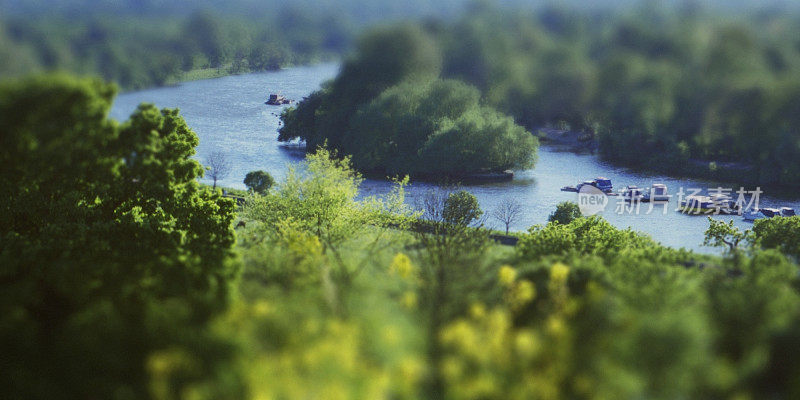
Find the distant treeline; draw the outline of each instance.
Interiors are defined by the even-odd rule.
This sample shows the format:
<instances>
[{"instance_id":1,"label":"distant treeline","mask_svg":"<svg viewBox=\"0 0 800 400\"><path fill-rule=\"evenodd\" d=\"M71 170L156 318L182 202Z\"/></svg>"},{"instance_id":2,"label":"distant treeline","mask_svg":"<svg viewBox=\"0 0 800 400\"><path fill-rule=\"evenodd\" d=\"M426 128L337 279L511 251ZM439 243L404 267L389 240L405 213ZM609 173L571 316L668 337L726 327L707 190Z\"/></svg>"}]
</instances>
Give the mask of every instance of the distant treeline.
<instances>
[{"instance_id":1,"label":"distant treeline","mask_svg":"<svg viewBox=\"0 0 800 400\"><path fill-rule=\"evenodd\" d=\"M427 29L443 49L443 76L461 79L482 88L486 102L514 116L517 122L530 129L551 125L589 132L599 140L602 157L631 166L768 184L800 185L800 15L765 12L726 17L686 6L672 9L636 9L620 15L589 14L552 8L534 14L497 12L490 9L479 10L452 24L430 24ZM712 163L700 163L693 160L712 160L742 163L733 176Z\"/></svg>"},{"instance_id":2,"label":"distant treeline","mask_svg":"<svg viewBox=\"0 0 800 400\"><path fill-rule=\"evenodd\" d=\"M222 16L199 10L185 17L127 15L78 18L55 16L36 18L22 17L0 20L0 77L11 77L42 70L65 70L82 74L97 74L126 88L139 88L164 84L201 75L197 70L208 69L218 75L277 69L286 65L306 63L337 56L347 50L355 28L342 17L282 8L263 18L255 19L236 16Z\"/></svg>"},{"instance_id":3,"label":"distant treeline","mask_svg":"<svg viewBox=\"0 0 800 400\"><path fill-rule=\"evenodd\" d=\"M461 18L452 22L431 20L418 24L430 46L441 52L440 78L462 80L481 89L484 104L513 116L517 123L532 131L548 126L583 131L599 142L602 156L615 162L678 174L688 174L766 184L795 186L800 182L800 14L770 12L729 14L712 13L686 3L678 8L640 7L620 13L575 10L553 7L530 11L510 11L476 4ZM328 136L346 135L334 128ZM373 87L383 84L382 77L375 78ZM374 31L372 38L386 34ZM350 98L336 98L347 103Z\"/></svg>"}]
</instances>

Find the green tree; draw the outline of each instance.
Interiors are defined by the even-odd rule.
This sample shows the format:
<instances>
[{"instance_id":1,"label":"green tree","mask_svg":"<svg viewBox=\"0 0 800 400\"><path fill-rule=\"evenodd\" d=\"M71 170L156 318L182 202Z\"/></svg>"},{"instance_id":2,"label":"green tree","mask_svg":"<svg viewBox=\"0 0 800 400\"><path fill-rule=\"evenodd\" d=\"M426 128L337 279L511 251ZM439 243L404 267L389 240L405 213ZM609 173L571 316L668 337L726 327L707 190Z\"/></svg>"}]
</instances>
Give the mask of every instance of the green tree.
<instances>
[{"instance_id":1,"label":"green tree","mask_svg":"<svg viewBox=\"0 0 800 400\"><path fill-rule=\"evenodd\" d=\"M560 202L557 206L555 211L549 215L548 220L550 222L554 222L560 224L568 224L578 218L581 218L582 216L580 209L576 203L570 202Z\"/></svg>"},{"instance_id":2,"label":"green tree","mask_svg":"<svg viewBox=\"0 0 800 400\"><path fill-rule=\"evenodd\" d=\"M225 363L232 347L206 330L205 323L226 308L229 284L237 272L231 261L233 204L195 182L204 169L191 158L199 139L175 110L159 110L151 105L141 105L126 123L120 124L105 118L117 89L98 80L79 80L59 75L36 77L0 86L0 107L2 182L0 229L0 335L7 368L14 373L2 375L3 384L11 398L149 397L151 379L161 379L167 391L179 391L217 375L211 361ZM167 370L147 370L148 362L163 357ZM214 393L238 390L220 382Z\"/></svg>"},{"instance_id":3,"label":"green tree","mask_svg":"<svg viewBox=\"0 0 800 400\"><path fill-rule=\"evenodd\" d=\"M266 194L269 189L273 186L274 182L274 178L268 173L264 171L261 170L257 171L252 171L248 173L245 177L243 182L248 188L250 190L256 193L262 194Z\"/></svg>"},{"instance_id":4,"label":"green tree","mask_svg":"<svg viewBox=\"0 0 800 400\"><path fill-rule=\"evenodd\" d=\"M753 240L757 246L766 249L775 249L787 255L792 257L796 260L800 260L800 217L794 215L793 217L775 218L756 221L752 230L753 236Z\"/></svg>"},{"instance_id":5,"label":"green tree","mask_svg":"<svg viewBox=\"0 0 800 400\"><path fill-rule=\"evenodd\" d=\"M226 38L220 23L212 14L204 12L196 12L189 20L184 28L184 35L192 40L193 46L199 50L208 60L208 66L212 68L219 68L227 59L230 49L226 42Z\"/></svg>"},{"instance_id":6,"label":"green tree","mask_svg":"<svg viewBox=\"0 0 800 400\"><path fill-rule=\"evenodd\" d=\"M732 220L727 223L708 217L709 222L709 226L705 233L704 245L718 247L725 247L729 253L735 253L739 248L740 244L747 241L750 231L748 230L743 232L737 228L733 226L734 221Z\"/></svg>"},{"instance_id":7,"label":"green tree","mask_svg":"<svg viewBox=\"0 0 800 400\"><path fill-rule=\"evenodd\" d=\"M260 222L271 232L296 232L312 236L322 248L322 254L327 262L323 265L320 281L327 285L329 306L337 312L344 312L345 301L342 297L347 295L349 287L368 263L389 229L407 227L410 210L403 202L406 179L398 181L393 191L383 198L371 197L357 200L359 188L362 181L361 175L353 169L347 157L339 158L324 148L320 148L313 154L307 156L302 169L290 168L286 180L264 196L251 199L245 207L244 214L247 218ZM345 257L345 245L366 228L373 227L374 234L362 243L367 249L362 256L352 259Z\"/></svg>"},{"instance_id":8,"label":"green tree","mask_svg":"<svg viewBox=\"0 0 800 400\"><path fill-rule=\"evenodd\" d=\"M461 190L453 193L450 193L444 203L444 207L442 211L442 216L445 222L450 224L466 226L478 221L484 212L481 210L476 196L466 190Z\"/></svg>"},{"instance_id":9,"label":"green tree","mask_svg":"<svg viewBox=\"0 0 800 400\"><path fill-rule=\"evenodd\" d=\"M342 142L350 128L350 122L361 105L369 102L386 89L408 79L427 81L438 76L441 62L440 55L432 38L419 27L412 25L401 25L387 28L377 29L363 36L359 42L354 56L345 62L339 74L330 84L321 97L311 97L315 99L307 105L318 105L305 112L287 114L293 118L306 117L300 121L291 118L285 121L285 128L281 130L280 138L287 141L296 138L304 139L311 150L325 144L335 150L341 150ZM298 105L298 111L304 107L305 100ZM310 130L296 129L297 126L305 128L314 128ZM313 117L316 123L309 121Z\"/></svg>"}]
</instances>

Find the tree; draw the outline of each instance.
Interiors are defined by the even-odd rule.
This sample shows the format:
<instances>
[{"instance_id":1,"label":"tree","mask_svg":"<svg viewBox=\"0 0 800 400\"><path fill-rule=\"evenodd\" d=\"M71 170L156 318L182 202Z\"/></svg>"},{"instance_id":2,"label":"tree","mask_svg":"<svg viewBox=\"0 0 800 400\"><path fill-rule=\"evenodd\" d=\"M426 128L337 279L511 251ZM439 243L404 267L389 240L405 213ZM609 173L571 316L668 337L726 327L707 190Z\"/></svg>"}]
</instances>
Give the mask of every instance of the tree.
<instances>
[{"instance_id":1,"label":"tree","mask_svg":"<svg viewBox=\"0 0 800 400\"><path fill-rule=\"evenodd\" d=\"M370 103L362 106L352 120L351 129L342 141L342 150L348 154L352 154L355 166L365 170L374 170L392 174L454 175L492 171L503 171L510 168L527 168L533 165L538 142L529 132L514 123L513 119L487 107L482 107L480 92L475 88L458 81L450 80L435 80L429 82L410 80L386 90Z\"/></svg>"},{"instance_id":2,"label":"tree","mask_svg":"<svg viewBox=\"0 0 800 400\"><path fill-rule=\"evenodd\" d=\"M261 170L257 171L252 171L248 173L244 179L243 183L248 187L248 189L256 193L262 194L266 194L269 189L273 186L274 180L272 176L268 173L264 171Z\"/></svg>"},{"instance_id":3,"label":"tree","mask_svg":"<svg viewBox=\"0 0 800 400\"><path fill-rule=\"evenodd\" d=\"M192 45L204 55L208 60L210 68L219 68L227 59L229 49L226 42L226 38L220 23L213 15L207 12L195 12L186 24L184 28L184 37L191 38Z\"/></svg>"},{"instance_id":4,"label":"tree","mask_svg":"<svg viewBox=\"0 0 800 400\"><path fill-rule=\"evenodd\" d=\"M442 212L442 219L447 223L456 225L467 226L476 221L483 215L483 211L481 210L476 196L466 190L461 190L454 193L450 193L445 200Z\"/></svg>"},{"instance_id":5,"label":"tree","mask_svg":"<svg viewBox=\"0 0 800 400\"><path fill-rule=\"evenodd\" d=\"M727 223L708 217L709 223L709 227L705 233L705 238L703 244L707 246L722 247L727 247L728 252L733 253L739 249L739 244L748 239L750 232L749 230L742 232L732 224L735 222L732 220Z\"/></svg>"},{"instance_id":6,"label":"tree","mask_svg":"<svg viewBox=\"0 0 800 400\"><path fill-rule=\"evenodd\" d=\"M322 248L322 255L327 261L320 272L321 281L325 283L330 307L341 314L346 303L343 298L354 280L371 260L388 231L407 226L411 212L404 202L404 189L409 179L398 180L393 191L383 198L369 197L358 199L358 191L363 177L351 167L349 157L340 158L322 147L313 154L308 154L301 170L290 167L285 181L279 184L276 189L247 203L243 212L246 217L260 222L269 229L275 232L299 233L313 237ZM365 226L371 227L371 235L362 239L358 244L365 247L361 257L347 256L344 252L346 243L362 232Z\"/></svg>"},{"instance_id":7,"label":"tree","mask_svg":"<svg viewBox=\"0 0 800 400\"><path fill-rule=\"evenodd\" d=\"M231 165L223 152L215 151L206 156L205 162L207 165L209 177L213 180L213 188L216 188L217 181L226 178L229 174L231 170Z\"/></svg>"},{"instance_id":8,"label":"tree","mask_svg":"<svg viewBox=\"0 0 800 400\"><path fill-rule=\"evenodd\" d=\"M504 198L495 208L490 215L505 225L505 233L508 234L511 226L518 218L522 212L522 205L517 201L511 198Z\"/></svg>"},{"instance_id":9,"label":"tree","mask_svg":"<svg viewBox=\"0 0 800 400\"><path fill-rule=\"evenodd\" d=\"M449 189L433 189L425 193L417 206L422 212L421 218L413 227L415 237L420 246L419 257L424 261L421 265L421 281L422 307L425 309L429 328L429 347L428 352L432 365L437 365L442 354L438 335L441 327L455 315L457 311L466 307L464 293L472 292L480 287L483 271L486 266L480 262L480 256L489 245L488 231L479 226L475 227L468 225L481 215L475 196L463 190L454 192ZM430 387L433 397L439 397L443 390L443 378L437 369L431 378Z\"/></svg>"},{"instance_id":10,"label":"tree","mask_svg":"<svg viewBox=\"0 0 800 400\"><path fill-rule=\"evenodd\" d=\"M323 145L334 150L343 151L342 143L349 131L352 118L357 115L359 107L368 103L385 90L406 80L412 80L416 82L427 82L439 75L441 56L432 37L418 26L407 24L393 27L375 29L362 37L357 46L356 55L345 62L336 78L320 92L321 96L311 95L309 105L305 100L296 107L303 112L287 115L291 117L304 117L308 119L304 121L284 121L287 129L282 129L280 138L287 141L296 138L304 139L311 151ZM298 126L312 129L292 129Z\"/></svg>"},{"instance_id":11,"label":"tree","mask_svg":"<svg viewBox=\"0 0 800 400\"><path fill-rule=\"evenodd\" d=\"M106 119L116 91L114 86L93 79L79 80L61 75L48 75L0 85L0 164L0 183L5 189L0 194L0 351L11 374L1 374L0 381L10 398L147 398L150 393L148 360L165 359L171 372L162 375L165 390L180 392L189 385L214 376L211 360L226 363L232 347L206 330L206 324L228 306L230 283L237 273L232 261L234 203L195 182L204 169L192 157L199 140L176 110L159 110L151 105L141 105L123 125ZM221 383L217 390L222 398L236 395L222 392L230 386ZM166 349L182 359L171 363Z\"/></svg>"},{"instance_id":12,"label":"tree","mask_svg":"<svg viewBox=\"0 0 800 400\"><path fill-rule=\"evenodd\" d=\"M752 240L760 247L766 249L776 249L785 254L792 257L796 260L800 260L800 216L795 216L791 217L773 218L755 221L752 231L753 235Z\"/></svg>"},{"instance_id":13,"label":"tree","mask_svg":"<svg viewBox=\"0 0 800 400\"><path fill-rule=\"evenodd\" d=\"M577 204L570 202L560 202L557 206L555 211L548 216L548 221L560 224L568 224L578 218L582 217L581 211Z\"/></svg>"}]
</instances>

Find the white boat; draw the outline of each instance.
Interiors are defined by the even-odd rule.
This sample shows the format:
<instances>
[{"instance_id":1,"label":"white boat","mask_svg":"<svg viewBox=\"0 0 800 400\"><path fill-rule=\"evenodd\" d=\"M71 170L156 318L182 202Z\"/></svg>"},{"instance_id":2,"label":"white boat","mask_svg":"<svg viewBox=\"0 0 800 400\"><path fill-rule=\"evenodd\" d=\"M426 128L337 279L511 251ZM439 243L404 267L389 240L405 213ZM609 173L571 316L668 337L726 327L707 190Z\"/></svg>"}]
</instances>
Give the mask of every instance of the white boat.
<instances>
[{"instance_id":1,"label":"white boat","mask_svg":"<svg viewBox=\"0 0 800 400\"><path fill-rule=\"evenodd\" d=\"M716 206L711 198L707 196L691 195L681 201L678 210L686 214L696 215L705 214L711 214L717 210Z\"/></svg>"},{"instance_id":2,"label":"white boat","mask_svg":"<svg viewBox=\"0 0 800 400\"><path fill-rule=\"evenodd\" d=\"M730 215L735 214L739 214L740 205L735 202L731 196L724 194L716 194L709 196L712 202L720 214Z\"/></svg>"},{"instance_id":3,"label":"white boat","mask_svg":"<svg viewBox=\"0 0 800 400\"><path fill-rule=\"evenodd\" d=\"M668 202L671 197L668 193L666 185L662 184L652 184L650 189L644 192L642 199L643 202L651 202L649 201L658 202Z\"/></svg>"},{"instance_id":4,"label":"white boat","mask_svg":"<svg viewBox=\"0 0 800 400\"><path fill-rule=\"evenodd\" d=\"M743 213L743 219L746 221L750 221L750 222L761 219L764 219L769 218L763 213L757 209L753 210L748 210Z\"/></svg>"},{"instance_id":5,"label":"white boat","mask_svg":"<svg viewBox=\"0 0 800 400\"><path fill-rule=\"evenodd\" d=\"M561 191L570 192L579 192L583 186L593 186L600 190L608 195L616 195L612 193L613 187L610 179L599 177L595 179L590 181L585 181L575 186L566 186L561 188Z\"/></svg>"},{"instance_id":6,"label":"white boat","mask_svg":"<svg viewBox=\"0 0 800 400\"><path fill-rule=\"evenodd\" d=\"M643 197L643 190L634 185L630 185L625 188L621 194L622 198L626 201L641 201Z\"/></svg>"},{"instance_id":7,"label":"white boat","mask_svg":"<svg viewBox=\"0 0 800 400\"><path fill-rule=\"evenodd\" d=\"M765 219L777 217L782 217L781 209L771 208L761 208L756 210L749 210L742 214L745 221L754 221L760 219Z\"/></svg>"}]
</instances>

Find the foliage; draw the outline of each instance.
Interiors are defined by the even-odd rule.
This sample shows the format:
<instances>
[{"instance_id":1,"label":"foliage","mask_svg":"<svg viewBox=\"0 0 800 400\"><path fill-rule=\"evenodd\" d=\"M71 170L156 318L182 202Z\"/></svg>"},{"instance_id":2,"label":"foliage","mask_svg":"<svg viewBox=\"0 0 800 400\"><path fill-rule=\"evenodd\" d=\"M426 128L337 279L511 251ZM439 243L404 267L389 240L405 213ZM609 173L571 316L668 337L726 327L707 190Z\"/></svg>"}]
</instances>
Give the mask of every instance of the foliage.
<instances>
[{"instance_id":1,"label":"foliage","mask_svg":"<svg viewBox=\"0 0 800 400\"><path fill-rule=\"evenodd\" d=\"M401 25L397 27L378 29L360 39L355 56L345 61L338 76L325 89L310 96L309 100L301 102L296 109L284 112L282 116L284 124L281 128L279 138L284 141L299 138L304 140L311 150L323 145L339 150L359 107L367 103L388 88L406 80L427 80L438 75L440 57L429 35L417 27L410 25Z\"/></svg>"},{"instance_id":2,"label":"foliage","mask_svg":"<svg viewBox=\"0 0 800 400\"><path fill-rule=\"evenodd\" d=\"M448 175L531 167L535 159L536 139L508 117L480 104L480 94L476 89L459 82L433 79L439 74L439 56L429 34L419 29L403 25L392 29L379 30L363 38L355 58L346 62L339 76L325 88L313 94L295 108L282 113L284 124L279 133L279 140L286 141L300 138L312 149L324 144L351 156L357 169L388 174Z\"/></svg>"},{"instance_id":3,"label":"foliage","mask_svg":"<svg viewBox=\"0 0 800 400\"><path fill-rule=\"evenodd\" d=\"M568 224L578 218L581 218L582 216L580 209L576 203L570 202L563 202L558 204L555 211L548 216L548 221L560 224Z\"/></svg>"},{"instance_id":4,"label":"foliage","mask_svg":"<svg viewBox=\"0 0 800 400\"><path fill-rule=\"evenodd\" d=\"M276 29L284 12L259 13L258 17L241 13L225 15L204 11L195 4L173 14L147 14L130 10L117 13L97 13L98 5L90 4L82 11L71 14L52 12L36 17L14 17L0 11L0 53L11 52L0 67L0 77L17 77L34 70L68 70L75 73L99 75L129 89L168 84L191 78L200 70L212 70L218 75L275 70L293 64L306 63L341 55L349 49L355 28L352 18L336 18L321 12L307 12L303 19L285 20L281 24L293 24L290 29ZM39 7L50 11L51 3ZM278 11L289 6L275 5Z\"/></svg>"},{"instance_id":5,"label":"foliage","mask_svg":"<svg viewBox=\"0 0 800 400\"><path fill-rule=\"evenodd\" d=\"M477 197L465 190L461 190L453 193L450 193L445 201L442 213L443 218L446 223L458 225L468 225L478 220L483 213L478 203Z\"/></svg>"},{"instance_id":6,"label":"foliage","mask_svg":"<svg viewBox=\"0 0 800 400\"><path fill-rule=\"evenodd\" d=\"M704 245L719 247L726 247L728 252L733 253L738 250L740 244L748 239L749 231L742 232L733 226L733 220L729 221L727 224L709 217L709 227L705 233Z\"/></svg>"},{"instance_id":7,"label":"foliage","mask_svg":"<svg viewBox=\"0 0 800 400\"><path fill-rule=\"evenodd\" d=\"M254 171L248 172L244 179L243 183L247 186L248 189L254 192L262 195L267 193L267 192L274 184L274 178L268 173L262 170Z\"/></svg>"},{"instance_id":8,"label":"foliage","mask_svg":"<svg viewBox=\"0 0 800 400\"><path fill-rule=\"evenodd\" d=\"M528 143L521 146L521 126L530 132L545 127L573 130L599 149L601 157L624 165L743 182L795 186L800 182L800 123L795 99L800 91L800 50L784 37L794 37L799 28L796 11L780 15L745 13L736 17L714 15L706 11L654 5L599 17L591 11L545 7L533 12L478 6L456 19L418 24L427 49L440 50L441 69L430 68L426 77L410 74L399 76L392 67L384 74L347 68L323 94L343 106L322 106L287 117L283 138L304 138L314 147L327 138L331 146L353 156L356 167L384 172L408 171L416 162L401 163L407 158L426 157L446 165L424 163L424 168L469 171L526 165L525 156L531 154ZM445 80L456 79L480 89L481 108L452 119L449 128L437 126L435 94L424 93L431 73ZM358 64L398 62L396 52L401 44L413 61L423 46L408 47L408 36L398 33L394 35L367 35L364 40L382 44L356 50ZM442 102L456 112L461 103ZM383 91L406 80L405 86ZM514 121L499 122L508 114ZM431 138L423 148L422 136Z\"/></svg>"},{"instance_id":9,"label":"foliage","mask_svg":"<svg viewBox=\"0 0 800 400\"><path fill-rule=\"evenodd\" d=\"M398 181L395 190L382 199L371 197L356 201L362 177L350 167L349 158L338 159L326 149L320 147L315 154L308 156L302 170L290 168L286 180L264 196L249 199L243 211L245 218L257 221L265 232L275 240L299 243L318 249L306 255L311 257L315 254L325 255L330 264L325 265L320 279L328 285L330 306L338 310L342 305L340 289L346 290L368 261L371 254L368 250L363 259L352 262L343 256L348 240L369 226L380 230L366 246L373 249L381 244L382 235L390 226L401 227L406 225L411 212L403 202L406 180ZM295 268L304 266L300 261Z\"/></svg>"},{"instance_id":10,"label":"foliage","mask_svg":"<svg viewBox=\"0 0 800 400\"><path fill-rule=\"evenodd\" d=\"M198 138L176 111L142 104L122 125L106 117L116 91L114 86L94 80L82 80L56 75L35 77L0 86L1 163L5 166L0 174L3 187L0 226L0 286L0 332L5 360L3 382L9 398L149 397L153 381L170 392L195 390L204 397L236 396L242 390L235 377L223 378L220 372L233 353L229 343L206 329L206 323L225 309L236 269L231 260L234 237L231 227L234 204L195 182L204 170L192 157Z\"/></svg>"},{"instance_id":11,"label":"foliage","mask_svg":"<svg viewBox=\"0 0 800 400\"><path fill-rule=\"evenodd\" d=\"M761 247L767 249L776 249L785 254L792 257L796 260L800 260L800 217L795 216L791 217L773 218L755 221L752 231L754 237L753 240Z\"/></svg>"}]
</instances>

